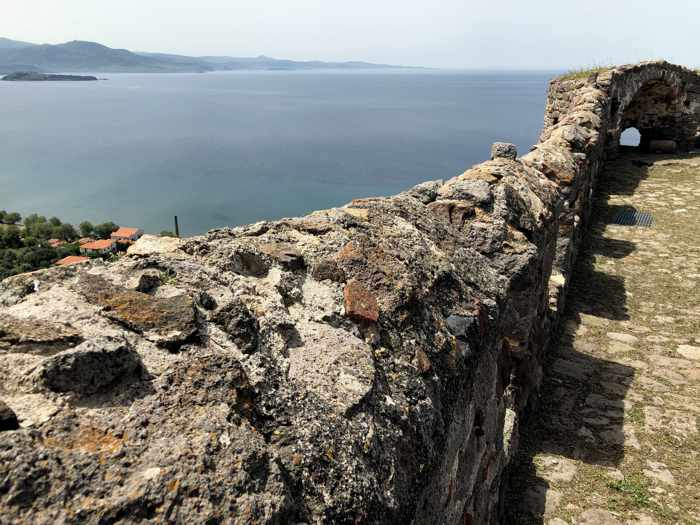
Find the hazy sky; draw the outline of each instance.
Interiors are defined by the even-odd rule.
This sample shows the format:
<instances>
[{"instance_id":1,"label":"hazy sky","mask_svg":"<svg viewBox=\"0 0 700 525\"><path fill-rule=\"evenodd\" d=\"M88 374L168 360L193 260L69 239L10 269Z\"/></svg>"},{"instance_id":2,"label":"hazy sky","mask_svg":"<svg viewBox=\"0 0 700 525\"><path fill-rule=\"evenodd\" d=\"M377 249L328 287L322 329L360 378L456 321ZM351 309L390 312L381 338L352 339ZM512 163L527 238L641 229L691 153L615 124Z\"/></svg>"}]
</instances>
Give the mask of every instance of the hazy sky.
<instances>
[{"instance_id":1,"label":"hazy sky","mask_svg":"<svg viewBox=\"0 0 700 525\"><path fill-rule=\"evenodd\" d=\"M69 40L89 40L127 49L197 55L270 56L295 59L358 60L396 64L459 68L500 68L551 69L630 62L659 57L687 65L700 65L700 0L316 0L0 0L0 36L40 43L57 43Z\"/></svg>"}]
</instances>

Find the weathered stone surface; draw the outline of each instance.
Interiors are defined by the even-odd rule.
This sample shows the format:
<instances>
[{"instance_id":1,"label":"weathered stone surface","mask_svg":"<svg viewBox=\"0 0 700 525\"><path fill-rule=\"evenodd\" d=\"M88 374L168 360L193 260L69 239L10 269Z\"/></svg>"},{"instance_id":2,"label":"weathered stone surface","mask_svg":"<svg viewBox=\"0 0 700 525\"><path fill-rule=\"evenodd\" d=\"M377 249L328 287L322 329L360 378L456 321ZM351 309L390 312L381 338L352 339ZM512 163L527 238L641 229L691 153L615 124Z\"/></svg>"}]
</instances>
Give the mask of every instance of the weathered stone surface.
<instances>
[{"instance_id":1,"label":"weathered stone surface","mask_svg":"<svg viewBox=\"0 0 700 525\"><path fill-rule=\"evenodd\" d=\"M240 299L236 299L224 306L217 311L212 318L215 323L221 327L223 331L229 335L233 341L243 352L248 353L255 351L258 345L260 328L257 320L252 314L245 304Z\"/></svg>"},{"instance_id":2,"label":"weathered stone surface","mask_svg":"<svg viewBox=\"0 0 700 525\"><path fill-rule=\"evenodd\" d=\"M256 249L245 246L234 249L230 256L231 258L229 267L234 272L242 275L256 277L264 277L270 269L270 263L268 258L264 256L262 252Z\"/></svg>"},{"instance_id":3,"label":"weathered stone surface","mask_svg":"<svg viewBox=\"0 0 700 525\"><path fill-rule=\"evenodd\" d=\"M261 251L274 259L284 268L288 270L299 270L304 268L304 261L303 257L293 245L288 243L265 243L260 246Z\"/></svg>"},{"instance_id":4,"label":"weathered stone surface","mask_svg":"<svg viewBox=\"0 0 700 525\"><path fill-rule=\"evenodd\" d=\"M135 279L133 283L133 287L136 291L144 293L149 293L153 291L161 285L163 280L161 272L156 269L147 269L140 273Z\"/></svg>"},{"instance_id":5,"label":"weathered stone surface","mask_svg":"<svg viewBox=\"0 0 700 525\"><path fill-rule=\"evenodd\" d=\"M566 483L571 482L574 478L578 469L574 462L564 457L546 456L539 459L538 467L542 467L542 477L549 482L560 483Z\"/></svg>"},{"instance_id":6,"label":"weathered stone surface","mask_svg":"<svg viewBox=\"0 0 700 525\"><path fill-rule=\"evenodd\" d=\"M359 320L370 321L377 321L379 318L379 309L376 297L364 286L359 282L355 280L350 280L344 288L345 308L346 314L351 317Z\"/></svg>"},{"instance_id":7,"label":"weathered stone surface","mask_svg":"<svg viewBox=\"0 0 700 525\"><path fill-rule=\"evenodd\" d=\"M50 358L44 362L36 373L37 381L43 386L55 392L70 392L82 395L87 395L96 393L123 379L137 375L141 372L141 362L138 355L126 340L105 337L88 340L73 349L62 352Z\"/></svg>"},{"instance_id":8,"label":"weathered stone surface","mask_svg":"<svg viewBox=\"0 0 700 525\"><path fill-rule=\"evenodd\" d=\"M501 142L497 142L492 145L491 150L491 160L499 158L503 158L508 159L515 160L517 156L517 149L514 144Z\"/></svg>"},{"instance_id":9,"label":"weathered stone surface","mask_svg":"<svg viewBox=\"0 0 700 525\"><path fill-rule=\"evenodd\" d=\"M159 254L177 254L179 249L183 245L183 240L175 237L162 237L153 235L145 234L132 245L128 248L127 253L133 256L147 256Z\"/></svg>"},{"instance_id":10,"label":"weathered stone surface","mask_svg":"<svg viewBox=\"0 0 700 525\"><path fill-rule=\"evenodd\" d=\"M67 324L54 323L37 318L20 318L9 315L2 315L0 319L0 352L15 352L48 354L69 348L81 342L82 338L79 332Z\"/></svg>"},{"instance_id":11,"label":"weathered stone surface","mask_svg":"<svg viewBox=\"0 0 700 525\"><path fill-rule=\"evenodd\" d=\"M417 185L404 193L419 200L424 204L428 204L436 199L438 194L438 190L443 186L444 182L443 180L438 180L434 181L428 181Z\"/></svg>"},{"instance_id":12,"label":"weathered stone surface","mask_svg":"<svg viewBox=\"0 0 700 525\"><path fill-rule=\"evenodd\" d=\"M700 360L700 346L684 345L679 345L677 351L679 354L688 359L696 360Z\"/></svg>"},{"instance_id":13,"label":"weathered stone surface","mask_svg":"<svg viewBox=\"0 0 700 525\"><path fill-rule=\"evenodd\" d=\"M312 274L314 278L320 281L325 280L329 280L337 282L345 282L346 278L346 275L344 271L334 259L323 259L318 262L313 269Z\"/></svg>"},{"instance_id":14,"label":"weathered stone surface","mask_svg":"<svg viewBox=\"0 0 700 525\"><path fill-rule=\"evenodd\" d=\"M37 291L41 281L36 276L36 272L32 273L15 275L0 282L0 305L5 306L11 306L20 302L27 296Z\"/></svg>"},{"instance_id":15,"label":"weathered stone surface","mask_svg":"<svg viewBox=\"0 0 700 525\"><path fill-rule=\"evenodd\" d=\"M664 463L648 460L646 461L647 468L643 469L643 474L647 477L665 484L671 485L675 484L675 478Z\"/></svg>"},{"instance_id":16,"label":"weathered stone surface","mask_svg":"<svg viewBox=\"0 0 700 525\"><path fill-rule=\"evenodd\" d=\"M585 525L622 525L622 522L612 513L606 510L595 508L593 509L589 509L583 512L579 517L576 524Z\"/></svg>"},{"instance_id":17,"label":"weathered stone surface","mask_svg":"<svg viewBox=\"0 0 700 525\"><path fill-rule=\"evenodd\" d=\"M626 344L630 345L636 343L639 338L631 334L611 332L607 334L608 338L612 339L613 341L617 341Z\"/></svg>"},{"instance_id":18,"label":"weathered stone surface","mask_svg":"<svg viewBox=\"0 0 700 525\"><path fill-rule=\"evenodd\" d=\"M421 374L427 374L431 372L432 368L432 364L427 354L422 350L417 350L415 358L417 367Z\"/></svg>"},{"instance_id":19,"label":"weathered stone surface","mask_svg":"<svg viewBox=\"0 0 700 525\"><path fill-rule=\"evenodd\" d=\"M195 333L196 329L194 306L191 298L185 295L163 298L153 297L147 294L114 285L102 277L90 274L80 274L76 288L87 301L103 308L102 315L120 323L132 330L148 335L152 340L164 345L170 345L183 342Z\"/></svg>"},{"instance_id":20,"label":"weathered stone surface","mask_svg":"<svg viewBox=\"0 0 700 525\"><path fill-rule=\"evenodd\" d=\"M19 423L16 414L0 399L0 432L13 430L17 430L19 427Z\"/></svg>"},{"instance_id":21,"label":"weathered stone surface","mask_svg":"<svg viewBox=\"0 0 700 525\"><path fill-rule=\"evenodd\" d=\"M491 192L491 185L483 180L473 179L456 178L443 185L437 193L440 199L465 201L466 203L482 207L487 207L493 200L493 196Z\"/></svg>"},{"instance_id":22,"label":"weathered stone surface","mask_svg":"<svg viewBox=\"0 0 700 525\"><path fill-rule=\"evenodd\" d=\"M289 378L337 409L343 414L358 404L370 391L373 385L375 370L370 347L360 340L344 331L330 327L320 327L305 337L304 345L289 350Z\"/></svg>"},{"instance_id":23,"label":"weathered stone surface","mask_svg":"<svg viewBox=\"0 0 700 525\"><path fill-rule=\"evenodd\" d=\"M470 203L452 199L443 199L438 201L433 202L428 205L430 210L445 223L453 225L460 229L464 225L467 220L475 216L474 205Z\"/></svg>"}]
</instances>

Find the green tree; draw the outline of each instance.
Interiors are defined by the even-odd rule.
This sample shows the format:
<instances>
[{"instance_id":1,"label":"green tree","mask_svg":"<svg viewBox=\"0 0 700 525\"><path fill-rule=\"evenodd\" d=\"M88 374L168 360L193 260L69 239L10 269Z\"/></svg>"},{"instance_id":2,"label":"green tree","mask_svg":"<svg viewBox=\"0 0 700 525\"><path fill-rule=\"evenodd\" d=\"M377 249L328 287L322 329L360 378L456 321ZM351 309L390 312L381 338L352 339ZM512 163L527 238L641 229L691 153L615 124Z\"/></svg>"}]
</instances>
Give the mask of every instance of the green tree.
<instances>
[{"instance_id":1,"label":"green tree","mask_svg":"<svg viewBox=\"0 0 700 525\"><path fill-rule=\"evenodd\" d=\"M25 248L21 249L18 259L21 267L25 268L28 267L29 269L23 271L32 271L44 267L48 267L51 263L57 259L57 253L53 248L46 246L37 246L39 247Z\"/></svg>"},{"instance_id":2,"label":"green tree","mask_svg":"<svg viewBox=\"0 0 700 525\"><path fill-rule=\"evenodd\" d=\"M16 257L14 250L0 250L0 280L15 274L14 269L16 265Z\"/></svg>"},{"instance_id":3,"label":"green tree","mask_svg":"<svg viewBox=\"0 0 700 525\"><path fill-rule=\"evenodd\" d=\"M24 223L26 228L27 227L31 227L37 224L47 222L45 217L39 215L35 213L33 213L26 217Z\"/></svg>"},{"instance_id":4,"label":"green tree","mask_svg":"<svg viewBox=\"0 0 700 525\"><path fill-rule=\"evenodd\" d=\"M94 234L99 238L104 239L109 238L111 234L120 227L114 223L112 221L96 225L95 224L94 230Z\"/></svg>"},{"instance_id":5,"label":"green tree","mask_svg":"<svg viewBox=\"0 0 700 525\"><path fill-rule=\"evenodd\" d=\"M80 255L80 251L78 243L72 243L68 244L56 248L57 256L58 258L62 258L71 255Z\"/></svg>"},{"instance_id":6,"label":"green tree","mask_svg":"<svg viewBox=\"0 0 700 525\"><path fill-rule=\"evenodd\" d=\"M40 222L32 226L32 231L35 237L39 239L46 240L52 237L53 233L53 228L50 223L46 222Z\"/></svg>"},{"instance_id":7,"label":"green tree","mask_svg":"<svg viewBox=\"0 0 700 525\"><path fill-rule=\"evenodd\" d=\"M61 226L62 223L60 219L54 216L55 217L51 217L48 221L51 225L56 227Z\"/></svg>"},{"instance_id":8,"label":"green tree","mask_svg":"<svg viewBox=\"0 0 700 525\"><path fill-rule=\"evenodd\" d=\"M0 210L0 223L4 223L6 219L7 213L5 210Z\"/></svg>"},{"instance_id":9,"label":"green tree","mask_svg":"<svg viewBox=\"0 0 700 525\"><path fill-rule=\"evenodd\" d=\"M24 221L24 230L25 228L24 237L27 238L50 238L48 237L43 237L39 232L40 227L44 229L43 234L47 234L45 230L49 229L48 234L50 236L50 231L51 227L47 224L46 218L33 213L26 217Z\"/></svg>"},{"instance_id":10,"label":"green tree","mask_svg":"<svg viewBox=\"0 0 700 525\"><path fill-rule=\"evenodd\" d=\"M13 213L8 213L5 215L4 222L8 223L13 225L18 223L21 222L21 216L20 214L16 212L11 212Z\"/></svg>"},{"instance_id":11,"label":"green tree","mask_svg":"<svg viewBox=\"0 0 700 525\"><path fill-rule=\"evenodd\" d=\"M88 221L82 221L79 226L80 232L83 237L87 237L91 236L94 232L94 227L92 223Z\"/></svg>"},{"instance_id":12,"label":"green tree","mask_svg":"<svg viewBox=\"0 0 700 525\"><path fill-rule=\"evenodd\" d=\"M75 229L71 224L67 223L63 223L60 227L60 234L59 238L69 242L77 239L78 235Z\"/></svg>"},{"instance_id":13,"label":"green tree","mask_svg":"<svg viewBox=\"0 0 700 525\"><path fill-rule=\"evenodd\" d=\"M4 227L0 231L0 248L18 248L22 247L22 241L20 235L20 230L17 226L13 225L9 225Z\"/></svg>"}]
</instances>

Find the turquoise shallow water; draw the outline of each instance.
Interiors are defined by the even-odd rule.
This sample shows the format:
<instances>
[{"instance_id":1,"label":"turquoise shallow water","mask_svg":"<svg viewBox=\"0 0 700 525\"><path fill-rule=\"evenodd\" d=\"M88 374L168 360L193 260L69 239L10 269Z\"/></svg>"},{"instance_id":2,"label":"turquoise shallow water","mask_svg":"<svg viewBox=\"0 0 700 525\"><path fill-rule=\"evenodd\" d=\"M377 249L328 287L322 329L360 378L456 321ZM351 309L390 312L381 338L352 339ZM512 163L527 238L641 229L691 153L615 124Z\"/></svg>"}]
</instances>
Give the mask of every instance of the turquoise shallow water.
<instances>
[{"instance_id":1,"label":"turquoise shallow water","mask_svg":"<svg viewBox=\"0 0 700 525\"><path fill-rule=\"evenodd\" d=\"M401 70L376 72L255 72L161 75L101 75L109 79L94 83L0 83L0 209L57 216L76 223L86 219L95 222L110 220L154 232L172 228L172 216L178 214L183 234L196 234L215 227L302 214L346 203L353 198L393 194L424 180L450 177L487 158L491 142L502 140L516 143L523 154L535 143L541 127L549 73L486 73Z\"/></svg>"}]
</instances>

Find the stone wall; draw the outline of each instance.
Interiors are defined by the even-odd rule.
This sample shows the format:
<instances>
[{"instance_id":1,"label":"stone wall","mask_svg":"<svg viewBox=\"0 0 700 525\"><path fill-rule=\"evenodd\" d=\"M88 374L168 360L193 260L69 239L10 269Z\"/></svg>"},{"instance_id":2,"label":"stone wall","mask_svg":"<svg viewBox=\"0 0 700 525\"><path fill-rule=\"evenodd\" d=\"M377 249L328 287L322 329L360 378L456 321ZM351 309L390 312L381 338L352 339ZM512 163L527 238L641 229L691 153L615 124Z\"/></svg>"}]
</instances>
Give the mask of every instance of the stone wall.
<instances>
[{"instance_id":1,"label":"stone wall","mask_svg":"<svg viewBox=\"0 0 700 525\"><path fill-rule=\"evenodd\" d=\"M700 76L697 72L661 61L655 61L594 72L588 78L571 80L553 80L550 85L541 140L521 161L536 167L558 183L562 207L559 217L559 237L555 273L562 275L564 282L568 277L582 232L590 211L590 197L595 185L595 179L605 159L617 157L622 132L631 127L637 128L641 135L640 149L648 152L652 141L670 140L678 151L688 151L700 136Z\"/></svg>"},{"instance_id":2,"label":"stone wall","mask_svg":"<svg viewBox=\"0 0 700 525\"><path fill-rule=\"evenodd\" d=\"M689 146L692 125L698 130L698 75L662 62L616 68L580 81L552 82L541 142L519 160L509 146L495 146L493 158L448 181L426 182L394 197L363 199L304 217L217 230L186 240L143 237L116 263L52 269L13 277L0 283L0 378L0 505L0 514L6 523L496 523L503 472L518 444L518 423L540 386L544 356L555 331L572 265L588 214L596 176L607 155L616 154L620 129L633 121L649 137L675 140L680 148Z\"/></svg>"}]
</instances>

